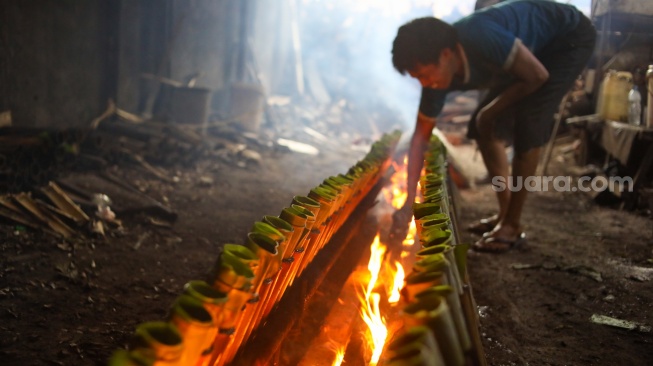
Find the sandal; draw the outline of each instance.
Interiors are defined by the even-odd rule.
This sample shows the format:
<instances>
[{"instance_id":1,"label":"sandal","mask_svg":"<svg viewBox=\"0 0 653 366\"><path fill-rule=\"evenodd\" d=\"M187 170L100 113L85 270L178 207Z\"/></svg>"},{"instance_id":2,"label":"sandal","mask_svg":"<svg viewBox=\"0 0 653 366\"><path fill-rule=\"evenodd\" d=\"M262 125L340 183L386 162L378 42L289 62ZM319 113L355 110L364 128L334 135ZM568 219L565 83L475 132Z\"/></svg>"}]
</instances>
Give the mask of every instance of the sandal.
<instances>
[{"instance_id":1,"label":"sandal","mask_svg":"<svg viewBox=\"0 0 653 366\"><path fill-rule=\"evenodd\" d=\"M511 249L516 248L526 243L526 236L524 232L521 232L515 240L489 236L485 236L472 245L472 249L478 252L497 253L503 253L508 251Z\"/></svg>"},{"instance_id":2,"label":"sandal","mask_svg":"<svg viewBox=\"0 0 653 366\"><path fill-rule=\"evenodd\" d=\"M493 217L489 218L480 219L480 220L474 223L469 225L467 229L470 232L475 234L482 235L489 232L493 230L496 225L498 221L494 215Z\"/></svg>"}]
</instances>

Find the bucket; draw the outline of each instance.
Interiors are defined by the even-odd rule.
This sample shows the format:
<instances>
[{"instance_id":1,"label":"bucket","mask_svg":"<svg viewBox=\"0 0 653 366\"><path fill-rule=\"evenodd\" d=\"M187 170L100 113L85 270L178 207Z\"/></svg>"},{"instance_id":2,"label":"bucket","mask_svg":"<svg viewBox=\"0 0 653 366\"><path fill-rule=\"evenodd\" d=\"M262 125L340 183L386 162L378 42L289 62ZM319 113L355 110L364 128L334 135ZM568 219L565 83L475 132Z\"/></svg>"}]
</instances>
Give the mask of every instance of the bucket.
<instances>
[{"instance_id":1,"label":"bucket","mask_svg":"<svg viewBox=\"0 0 653 366\"><path fill-rule=\"evenodd\" d=\"M633 83L632 75L630 72L609 70L606 74L599 90L599 97L597 105L597 112L603 119L622 122L628 122L628 92L632 89Z\"/></svg>"},{"instance_id":2,"label":"bucket","mask_svg":"<svg viewBox=\"0 0 653 366\"><path fill-rule=\"evenodd\" d=\"M265 94L262 86L255 84L235 83L231 85L230 106L229 110L230 118L235 118L241 125L244 130L250 132L257 133L263 118L263 114L265 99Z\"/></svg>"},{"instance_id":3,"label":"bucket","mask_svg":"<svg viewBox=\"0 0 653 366\"><path fill-rule=\"evenodd\" d=\"M183 124L190 124L203 125L207 122L210 110L210 104L212 91L210 89L191 87L179 87L163 83L154 110L154 115L159 118L176 123Z\"/></svg>"}]
</instances>

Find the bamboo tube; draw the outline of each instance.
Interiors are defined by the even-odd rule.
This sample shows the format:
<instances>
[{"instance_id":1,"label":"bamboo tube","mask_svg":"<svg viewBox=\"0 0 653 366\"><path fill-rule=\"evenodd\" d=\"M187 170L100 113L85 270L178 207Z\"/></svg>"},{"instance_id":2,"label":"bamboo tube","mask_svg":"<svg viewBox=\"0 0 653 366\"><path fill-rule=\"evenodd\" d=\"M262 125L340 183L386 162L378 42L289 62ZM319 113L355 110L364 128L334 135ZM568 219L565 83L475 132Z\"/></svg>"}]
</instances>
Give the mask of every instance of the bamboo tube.
<instances>
[{"instance_id":1,"label":"bamboo tube","mask_svg":"<svg viewBox=\"0 0 653 366\"><path fill-rule=\"evenodd\" d=\"M216 290L207 283L203 281L193 280L184 285L184 294L192 297L200 301L204 307L209 313L216 328L216 332L210 340L211 342L208 352L204 352L202 359L195 365L200 366L206 366L209 364L213 350L215 346L215 341L218 335L218 328L222 322L224 306L227 300L227 294Z\"/></svg>"},{"instance_id":2,"label":"bamboo tube","mask_svg":"<svg viewBox=\"0 0 653 366\"><path fill-rule=\"evenodd\" d=\"M407 275L405 279L405 286L401 289L402 297L406 299L406 302L411 302L415 300L415 295L429 288L434 286L446 284L445 274L439 271L423 272L413 271Z\"/></svg>"},{"instance_id":3,"label":"bamboo tube","mask_svg":"<svg viewBox=\"0 0 653 366\"><path fill-rule=\"evenodd\" d=\"M427 326L413 326L390 342L383 356L383 365L397 365L444 366L445 364L441 353L432 331Z\"/></svg>"},{"instance_id":4,"label":"bamboo tube","mask_svg":"<svg viewBox=\"0 0 653 366\"><path fill-rule=\"evenodd\" d=\"M292 241L294 234L294 228L286 221L276 216L263 216L263 222L267 222L279 230L286 238L285 245L281 246L281 268L277 277L273 284L273 289L269 292L270 298L266 302L262 317L266 317L279 300L285 291L285 279L289 274L290 268L293 262L294 243Z\"/></svg>"},{"instance_id":5,"label":"bamboo tube","mask_svg":"<svg viewBox=\"0 0 653 366\"><path fill-rule=\"evenodd\" d=\"M450 250L448 254L443 252L422 257L414 264L413 271L424 272L438 271L446 273L446 283L452 286L457 291L458 295L462 295L462 285L461 281L458 277L457 270L455 266L455 262L451 262L447 257L452 258L453 254Z\"/></svg>"},{"instance_id":6,"label":"bamboo tube","mask_svg":"<svg viewBox=\"0 0 653 366\"><path fill-rule=\"evenodd\" d=\"M443 208L440 203L432 202L426 202L422 203L413 203L413 211L415 220L420 219L425 216L438 213L447 213Z\"/></svg>"},{"instance_id":7,"label":"bamboo tube","mask_svg":"<svg viewBox=\"0 0 653 366\"><path fill-rule=\"evenodd\" d=\"M184 342L183 352L180 357L180 365L190 365L205 364L208 360L214 339L217 334L217 325L213 323L213 317L205 308L201 301L187 295L181 295L175 301L170 312L169 322L177 327Z\"/></svg>"},{"instance_id":8,"label":"bamboo tube","mask_svg":"<svg viewBox=\"0 0 653 366\"><path fill-rule=\"evenodd\" d=\"M402 310L402 317L407 327L422 325L427 326L432 330L442 353L443 358L447 366L462 366L464 363L464 357L463 353L448 305L444 299L438 296L431 295L420 298L418 302L411 303Z\"/></svg>"},{"instance_id":9,"label":"bamboo tube","mask_svg":"<svg viewBox=\"0 0 653 366\"><path fill-rule=\"evenodd\" d=\"M181 366L180 360L184 347L183 340L179 331L174 325L167 322L156 321L139 324L136 329L130 349L133 352L142 355L146 358L155 360L152 366Z\"/></svg>"},{"instance_id":10,"label":"bamboo tube","mask_svg":"<svg viewBox=\"0 0 653 366\"><path fill-rule=\"evenodd\" d=\"M112 355L108 363L109 366L150 366L154 365L155 359L148 358L141 354L134 352L129 352L125 350L116 350Z\"/></svg>"},{"instance_id":11,"label":"bamboo tube","mask_svg":"<svg viewBox=\"0 0 653 366\"><path fill-rule=\"evenodd\" d=\"M426 228L430 228L445 229L452 230L453 228L448 214L444 213L439 213L435 214L427 215L419 219L415 219L416 229L416 234L421 240L422 236L422 231Z\"/></svg>"},{"instance_id":12,"label":"bamboo tube","mask_svg":"<svg viewBox=\"0 0 653 366\"><path fill-rule=\"evenodd\" d=\"M291 207L307 217L306 225L304 229L304 234L295 251L299 254L295 258L297 263L291 270L291 277L290 286L293 282L301 273L303 258L309 255L309 245L316 235L311 235L312 229L315 224L315 215L308 209L299 205L291 204ZM307 258L309 261L313 258Z\"/></svg>"},{"instance_id":13,"label":"bamboo tube","mask_svg":"<svg viewBox=\"0 0 653 366\"><path fill-rule=\"evenodd\" d=\"M247 324L243 339L244 340L248 339L252 331L258 326L269 303L272 301L274 286L279 281L279 277L281 273L284 255L287 245L287 240L281 231L276 229L273 225L265 222L257 222L253 225L252 232L259 232L278 242L277 250L278 254L274 260L278 262L278 268L269 273L265 283L259 293L259 301L256 305L256 308L251 316L251 320ZM286 222L287 228L293 229Z\"/></svg>"},{"instance_id":14,"label":"bamboo tube","mask_svg":"<svg viewBox=\"0 0 653 366\"><path fill-rule=\"evenodd\" d=\"M433 295L440 296L446 300L452 315L452 318L458 334L460 343L463 351L469 351L471 348L471 340L464 317L463 310L460 298L452 287L447 285L442 285L429 288L415 295L417 301L422 298Z\"/></svg>"},{"instance_id":15,"label":"bamboo tube","mask_svg":"<svg viewBox=\"0 0 653 366\"><path fill-rule=\"evenodd\" d=\"M267 235L259 232L251 232L247 234L247 247L259 258L260 263L254 273L254 277L251 290L253 294L246 307L239 316L234 334L220 359L219 365L223 365L230 362L243 341L258 307L261 296L261 292L265 293L269 289L273 277L281 267L281 259L278 252L278 242ZM267 231L272 226L264 224L268 226Z\"/></svg>"},{"instance_id":16,"label":"bamboo tube","mask_svg":"<svg viewBox=\"0 0 653 366\"><path fill-rule=\"evenodd\" d=\"M242 245L230 244L226 244L224 250L219 257L213 282L213 288L220 292L227 293L228 299L224 305L222 320L220 324L218 335L215 339L212 355L209 365L215 365L227 347L235 331L235 326L241 310L247 301L251 296L250 290L254 276L253 268L249 264L254 262L255 256L251 251Z\"/></svg>"}]
</instances>

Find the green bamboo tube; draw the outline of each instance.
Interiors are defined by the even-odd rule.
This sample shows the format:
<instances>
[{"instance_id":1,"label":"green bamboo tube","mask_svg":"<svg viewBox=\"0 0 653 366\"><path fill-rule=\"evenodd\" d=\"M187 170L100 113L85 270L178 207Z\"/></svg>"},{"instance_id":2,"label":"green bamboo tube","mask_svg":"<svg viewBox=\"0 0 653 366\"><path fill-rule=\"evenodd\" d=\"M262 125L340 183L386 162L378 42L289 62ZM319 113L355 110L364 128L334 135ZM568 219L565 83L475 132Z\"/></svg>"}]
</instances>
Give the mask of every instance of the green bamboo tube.
<instances>
[{"instance_id":1,"label":"green bamboo tube","mask_svg":"<svg viewBox=\"0 0 653 366\"><path fill-rule=\"evenodd\" d=\"M307 230L310 226L310 230L307 238L305 242L306 243L304 252L298 270L298 277L302 273L305 268L312 260L319 249L318 246L319 245L318 241L320 237L320 227L324 218L320 213L322 210L319 202L306 196L295 196L292 202L292 206L300 206L302 209L307 210L313 215L314 219L312 224L307 224Z\"/></svg>"},{"instance_id":2,"label":"green bamboo tube","mask_svg":"<svg viewBox=\"0 0 653 366\"><path fill-rule=\"evenodd\" d=\"M388 360L383 364L408 365L445 365L441 352L438 346L432 331L427 326L414 326L391 341L388 345L383 358Z\"/></svg>"},{"instance_id":3,"label":"green bamboo tube","mask_svg":"<svg viewBox=\"0 0 653 366\"><path fill-rule=\"evenodd\" d=\"M244 246L233 244L227 244L218 259L217 267L212 287L218 291L227 294L227 300L223 306L222 318L219 329L219 333L226 336L227 340L233 333L237 318L246 302L251 296L250 290L254 279L254 273L251 267L239 257L232 254L235 251L241 251L239 247ZM248 251L251 257L255 256L246 247L241 256L246 256ZM214 355L222 351L221 347L214 347Z\"/></svg>"},{"instance_id":4,"label":"green bamboo tube","mask_svg":"<svg viewBox=\"0 0 653 366\"><path fill-rule=\"evenodd\" d=\"M267 316L285 290L282 287L284 283L284 279L288 274L293 261L292 254L294 250L294 245L288 240L293 237L294 228L286 221L276 216L264 216L263 221L275 226L285 237L289 238L280 251L282 260L281 265L281 269L276 279L273 284L273 288L268 292L269 298L264 303L264 310L262 316L263 317Z\"/></svg>"},{"instance_id":5,"label":"green bamboo tube","mask_svg":"<svg viewBox=\"0 0 653 366\"><path fill-rule=\"evenodd\" d=\"M445 273L438 271L424 272L412 271L405 277L405 284L402 293L407 302L411 302L415 300L415 295L429 288L434 286L446 284Z\"/></svg>"},{"instance_id":6,"label":"green bamboo tube","mask_svg":"<svg viewBox=\"0 0 653 366\"><path fill-rule=\"evenodd\" d=\"M415 271L422 272L438 271L445 273L445 279L444 283L452 286L457 291L458 295L462 295L462 287L460 286L460 282L456 272L455 264L452 264L447 257L449 255L445 252L442 253L434 254L421 258L415 263L413 268ZM452 255L451 251L448 252Z\"/></svg>"},{"instance_id":7,"label":"green bamboo tube","mask_svg":"<svg viewBox=\"0 0 653 366\"><path fill-rule=\"evenodd\" d=\"M140 323L136 329L130 350L142 355L146 358L155 360L153 366L181 366L181 358L184 347L183 340L179 331L174 325L167 322L157 321Z\"/></svg>"},{"instance_id":8,"label":"green bamboo tube","mask_svg":"<svg viewBox=\"0 0 653 366\"><path fill-rule=\"evenodd\" d=\"M425 216L438 213L448 213L442 209L442 205L439 203L427 202L429 203L413 203L413 211L415 219L416 220L420 219Z\"/></svg>"},{"instance_id":9,"label":"green bamboo tube","mask_svg":"<svg viewBox=\"0 0 653 366\"><path fill-rule=\"evenodd\" d=\"M261 233L278 244L277 248L267 247L266 252L272 249L276 250L277 254L271 257L272 265L268 270L263 283L259 289L258 293L259 297L258 303L253 304L246 311L242 319L243 329L238 329L235 338L235 343L237 344L247 339L254 329L259 325L270 302L273 302L275 284L281 281L279 280L283 266L283 255L286 251L287 243L282 233L271 225L264 222L256 222L253 228L252 234ZM256 246L261 246L254 239L248 238ZM268 252L259 255L260 257L269 256ZM274 246L274 242L265 244ZM286 223L290 228L290 225Z\"/></svg>"},{"instance_id":10,"label":"green bamboo tube","mask_svg":"<svg viewBox=\"0 0 653 366\"><path fill-rule=\"evenodd\" d=\"M443 298L433 295L421 297L419 301L409 304L401 311L402 317L406 326L410 327L423 325L428 327L432 330L446 365L449 366L462 366L464 363L464 356L450 311L446 302Z\"/></svg>"},{"instance_id":11,"label":"green bamboo tube","mask_svg":"<svg viewBox=\"0 0 653 366\"><path fill-rule=\"evenodd\" d=\"M343 211L344 194L342 193L342 189L325 183L323 183L317 186L331 193L335 198L335 203L332 209L331 216L330 214L331 219L327 228L327 236L330 238L333 234L338 229L339 221Z\"/></svg>"},{"instance_id":12,"label":"green bamboo tube","mask_svg":"<svg viewBox=\"0 0 653 366\"><path fill-rule=\"evenodd\" d=\"M309 256L314 252L311 249L311 244L314 244L318 234L311 231L315 225L315 216L311 211L304 207L299 205L291 204L291 207L295 209L306 216L307 216L307 221L305 230L305 234L302 241L298 243L298 247L296 250L299 254L294 258L298 262L295 267L291 269L291 278L290 285L292 285L293 281L301 274L305 261L311 261L312 257Z\"/></svg>"},{"instance_id":13,"label":"green bamboo tube","mask_svg":"<svg viewBox=\"0 0 653 366\"><path fill-rule=\"evenodd\" d=\"M445 257L449 271L447 271L449 282L455 289L459 295L463 295L463 284L462 277L458 268L457 261L453 247L447 244L441 244L422 249L415 254L418 261L425 260L431 256L441 254Z\"/></svg>"},{"instance_id":14,"label":"green bamboo tube","mask_svg":"<svg viewBox=\"0 0 653 366\"><path fill-rule=\"evenodd\" d=\"M441 230L437 229L432 229L422 230L422 236L419 238L422 245L422 247L427 247L445 244L447 245L451 245L453 235L450 230Z\"/></svg>"},{"instance_id":15,"label":"green bamboo tube","mask_svg":"<svg viewBox=\"0 0 653 366\"><path fill-rule=\"evenodd\" d=\"M451 221L448 214L444 213L435 214L427 215L419 219L415 220L416 228L416 233L417 237L421 240L422 236L422 231L426 228L452 229L451 225Z\"/></svg>"},{"instance_id":16,"label":"green bamboo tube","mask_svg":"<svg viewBox=\"0 0 653 366\"><path fill-rule=\"evenodd\" d=\"M314 192L328 199L333 199L328 218L325 224L324 231L323 238L324 236L323 242L328 242L332 235L339 212L340 206L340 200L341 196L337 190L330 186L322 184L312 189L308 197L314 198L313 196Z\"/></svg>"},{"instance_id":17,"label":"green bamboo tube","mask_svg":"<svg viewBox=\"0 0 653 366\"><path fill-rule=\"evenodd\" d=\"M155 364L155 360L147 357L137 352L129 352L125 350L116 350L109 359L108 366L151 366Z\"/></svg>"},{"instance_id":18,"label":"green bamboo tube","mask_svg":"<svg viewBox=\"0 0 653 366\"><path fill-rule=\"evenodd\" d=\"M300 212L296 209L292 207L287 207L282 209L279 217L289 223L293 228L293 236L291 240L292 246L293 256L295 255L294 252L297 248L299 244L299 242L303 240L303 238L306 233L306 225L308 217Z\"/></svg>"},{"instance_id":19,"label":"green bamboo tube","mask_svg":"<svg viewBox=\"0 0 653 366\"><path fill-rule=\"evenodd\" d=\"M327 231L326 229L329 222L333 206L335 202L335 197L330 194L326 191L317 187L309 191L308 197L314 200L320 204L321 208L316 222L319 222L319 226L317 228L320 232L320 236L318 242L318 246L320 250L328 240L327 235Z\"/></svg>"},{"instance_id":20,"label":"green bamboo tube","mask_svg":"<svg viewBox=\"0 0 653 366\"><path fill-rule=\"evenodd\" d=\"M170 312L169 322L177 327L184 341L183 353L180 357L180 365L187 365L206 364L209 360L212 349L213 343L218 331L217 325L213 323L213 317L206 309L201 301L190 296L186 295L181 295L175 301Z\"/></svg>"},{"instance_id":21,"label":"green bamboo tube","mask_svg":"<svg viewBox=\"0 0 653 366\"><path fill-rule=\"evenodd\" d=\"M278 242L284 241L286 239L284 235L278 230L273 226L267 223L260 221L256 221L252 226L249 232L257 232L266 235L272 239Z\"/></svg>"},{"instance_id":22,"label":"green bamboo tube","mask_svg":"<svg viewBox=\"0 0 653 366\"><path fill-rule=\"evenodd\" d=\"M321 207L320 203L313 199L307 196L295 195L292 200L292 204L296 205L301 206L309 210L315 216L315 220L317 224L321 223L322 216L319 215L320 211L321 211Z\"/></svg>"},{"instance_id":23,"label":"green bamboo tube","mask_svg":"<svg viewBox=\"0 0 653 366\"><path fill-rule=\"evenodd\" d=\"M183 293L200 301L204 307L210 314L214 323L218 326L222 323L223 311L224 305L228 299L227 294L219 291L210 286L207 282L198 280L192 280L184 285Z\"/></svg>"},{"instance_id":24,"label":"green bamboo tube","mask_svg":"<svg viewBox=\"0 0 653 366\"><path fill-rule=\"evenodd\" d=\"M261 306L261 299L266 298L267 294L271 287L272 282L281 267L281 257L278 251L278 242L266 234L258 232L251 232L247 234L247 246L260 260L260 265L255 273L252 289L253 295L248 304L239 316L235 328L235 332L229 344L220 359L221 364L230 362L235 353L252 329L258 325L256 315ZM272 226L265 224L268 230Z\"/></svg>"},{"instance_id":25,"label":"green bamboo tube","mask_svg":"<svg viewBox=\"0 0 653 366\"><path fill-rule=\"evenodd\" d=\"M283 281L281 287L282 291L277 296L275 303L283 296L283 294L289 286L292 281L297 268L300 263L299 258L300 260L303 250L301 243L305 238L306 233L307 235L306 225L308 218L306 215L291 206L283 209L280 215L281 218L289 223L294 229L294 238L295 244L291 251L292 259L289 261L290 265L287 274L282 280Z\"/></svg>"},{"instance_id":26,"label":"green bamboo tube","mask_svg":"<svg viewBox=\"0 0 653 366\"><path fill-rule=\"evenodd\" d=\"M437 203L442 206L442 212L449 213L450 211L449 199L447 193L441 189L437 189L427 188L424 193L424 202Z\"/></svg>"},{"instance_id":27,"label":"green bamboo tube","mask_svg":"<svg viewBox=\"0 0 653 366\"><path fill-rule=\"evenodd\" d=\"M471 339L467 328L462 306L460 300L460 298L455 290L450 285L441 285L429 288L415 295L417 301L422 298L435 295L446 299L448 305L459 337L459 341L463 350L467 351L471 350Z\"/></svg>"},{"instance_id":28,"label":"green bamboo tube","mask_svg":"<svg viewBox=\"0 0 653 366\"><path fill-rule=\"evenodd\" d=\"M267 281L271 280L272 275L276 273L280 268L281 259L278 252L278 242L265 234L257 232L251 232L247 234L247 242L246 246L259 258L260 262L258 269L254 271L255 276L252 289L255 294L259 291L260 287Z\"/></svg>"}]
</instances>

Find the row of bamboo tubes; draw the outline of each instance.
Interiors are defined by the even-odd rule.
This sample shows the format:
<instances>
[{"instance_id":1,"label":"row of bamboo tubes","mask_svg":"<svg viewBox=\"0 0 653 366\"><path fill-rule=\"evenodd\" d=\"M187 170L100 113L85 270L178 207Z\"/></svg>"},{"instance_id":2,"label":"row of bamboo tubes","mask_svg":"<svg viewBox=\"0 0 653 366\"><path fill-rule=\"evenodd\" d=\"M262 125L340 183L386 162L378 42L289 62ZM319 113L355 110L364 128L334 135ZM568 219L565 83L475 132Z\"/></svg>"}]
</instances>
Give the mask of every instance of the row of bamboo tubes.
<instances>
[{"instance_id":1,"label":"row of bamboo tubes","mask_svg":"<svg viewBox=\"0 0 653 366\"><path fill-rule=\"evenodd\" d=\"M283 209L278 216L267 215L255 223L246 237L246 244L225 244L208 279L189 281L171 307L167 319L138 324L128 349L116 351L109 361L109 366L169 366L176 365L219 366L231 364L239 348L272 310L295 279L299 277L317 254L338 230L387 169L401 133L395 131L384 135L372 145L370 151L344 174L328 177L306 195L293 197L291 204Z\"/></svg>"},{"instance_id":2,"label":"row of bamboo tubes","mask_svg":"<svg viewBox=\"0 0 653 366\"><path fill-rule=\"evenodd\" d=\"M480 342L478 335L478 319L468 301L471 297L466 268L466 253L469 246L458 242L453 204L447 182L446 150L438 138L433 135L426 153L424 167L420 180L420 190L422 201L413 203L416 232L420 247L411 271L407 271L400 304L399 322L404 324L386 345L378 365L387 366L443 366L484 365L484 357L478 357Z\"/></svg>"}]
</instances>

